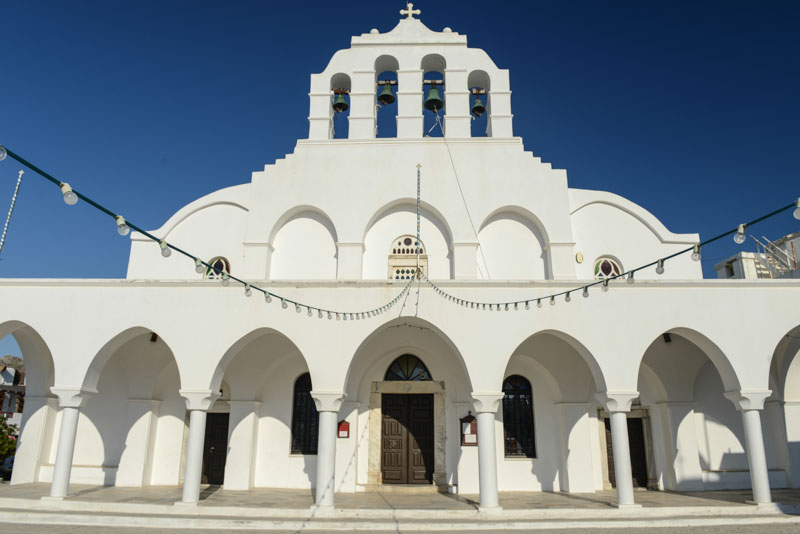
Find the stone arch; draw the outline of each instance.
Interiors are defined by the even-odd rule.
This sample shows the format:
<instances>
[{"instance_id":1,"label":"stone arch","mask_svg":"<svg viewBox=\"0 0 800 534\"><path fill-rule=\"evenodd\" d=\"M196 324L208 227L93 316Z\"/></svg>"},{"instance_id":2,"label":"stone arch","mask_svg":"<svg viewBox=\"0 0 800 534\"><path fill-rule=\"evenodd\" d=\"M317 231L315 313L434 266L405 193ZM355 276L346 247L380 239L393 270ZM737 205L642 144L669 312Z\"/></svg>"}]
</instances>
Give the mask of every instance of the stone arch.
<instances>
[{"instance_id":1,"label":"stone arch","mask_svg":"<svg viewBox=\"0 0 800 534\"><path fill-rule=\"evenodd\" d=\"M376 137L383 138L392 138L397 137L397 118L399 106L396 100L394 103L383 105L377 99L378 96L386 86L378 82L394 82L394 86L390 84L391 91L397 100L400 88L398 76L399 64L398 60L394 56L385 54L376 58L374 65L376 86L376 91L374 103L376 107Z\"/></svg>"},{"instance_id":2,"label":"stone arch","mask_svg":"<svg viewBox=\"0 0 800 534\"><path fill-rule=\"evenodd\" d=\"M80 413L72 480L76 482L110 485L131 486L178 484L180 469L180 448L173 446L157 446L157 444L178 444L182 441L185 404L179 393L181 385L180 372L171 346L153 330L142 326L135 326L118 333L103 345L94 356L84 376L81 388L85 391L94 392L84 403Z\"/></svg>"},{"instance_id":3,"label":"stone arch","mask_svg":"<svg viewBox=\"0 0 800 534\"><path fill-rule=\"evenodd\" d=\"M223 483L227 489L245 490L255 487L279 487L310 488L314 481L316 456L290 454L294 385L299 376L310 372L312 385L318 380L317 371L310 369L305 357L296 344L284 333L272 328L262 327L250 331L233 342L218 361L209 382L209 390L216 392L225 384L227 396L216 401L211 410L228 413L228 451Z\"/></svg>"},{"instance_id":4,"label":"stone arch","mask_svg":"<svg viewBox=\"0 0 800 534\"><path fill-rule=\"evenodd\" d=\"M772 393L784 401L800 401L800 325L788 332L779 340L773 353L770 373L772 381L777 384L778 389Z\"/></svg>"},{"instance_id":5,"label":"stone arch","mask_svg":"<svg viewBox=\"0 0 800 534\"><path fill-rule=\"evenodd\" d=\"M49 462L52 442L49 438L54 430L57 404L50 391L54 383L55 374L52 354L47 344L39 332L34 327L23 321L12 320L0 323L0 340L11 335L19 347L25 368L25 398L22 410L22 422L18 429L19 441L15 456L15 463L12 475L12 484L39 482L40 465Z\"/></svg>"},{"instance_id":6,"label":"stone arch","mask_svg":"<svg viewBox=\"0 0 800 534\"><path fill-rule=\"evenodd\" d=\"M40 334L30 325L22 321L12 320L0 324L0 340L9 335L13 336L22 353L25 366L25 372L26 396L50 397L50 389L54 382L54 366L52 354L47 344Z\"/></svg>"},{"instance_id":7,"label":"stone arch","mask_svg":"<svg viewBox=\"0 0 800 534\"><path fill-rule=\"evenodd\" d=\"M405 198L395 200L386 204L376 211L365 226L363 240L365 247L362 260L363 277L381 279L386 278L387 268L387 244L399 235L416 233L416 199ZM435 207L423 202L421 206L421 240L426 246L429 277L450 279L452 272L452 232L446 220Z\"/></svg>"},{"instance_id":8,"label":"stone arch","mask_svg":"<svg viewBox=\"0 0 800 534\"><path fill-rule=\"evenodd\" d=\"M349 137L349 118L351 102L350 99L350 93L352 88L351 75L339 72L332 75L330 80L331 102L330 112L332 117L330 125L330 131L329 138L334 139L345 139ZM343 96L348 103L348 109L340 113L335 112L333 108L333 104L337 96L337 92L343 92Z\"/></svg>"},{"instance_id":9,"label":"stone arch","mask_svg":"<svg viewBox=\"0 0 800 534\"><path fill-rule=\"evenodd\" d=\"M270 278L303 279L335 279L337 269L337 250L338 234L330 217L320 209L310 206L299 206L285 212L278 220L270 233L270 241L273 247L270 268Z\"/></svg>"},{"instance_id":10,"label":"stone arch","mask_svg":"<svg viewBox=\"0 0 800 534\"><path fill-rule=\"evenodd\" d=\"M491 77L485 70L473 70L468 75L468 79L467 86L470 91L477 89L485 91L483 95L470 95L469 100L470 112L473 117L470 124L472 137L491 136L491 122L490 118L491 112ZM481 98L486 109L486 111L479 117L473 115L471 110L476 98Z\"/></svg>"},{"instance_id":11,"label":"stone arch","mask_svg":"<svg viewBox=\"0 0 800 534\"><path fill-rule=\"evenodd\" d=\"M518 206L505 206L495 210L484 219L479 228L478 235L480 250L478 255L480 271L486 276L498 279L552 279L552 271L547 251L549 240L546 229L539 218L529 211Z\"/></svg>"}]
</instances>

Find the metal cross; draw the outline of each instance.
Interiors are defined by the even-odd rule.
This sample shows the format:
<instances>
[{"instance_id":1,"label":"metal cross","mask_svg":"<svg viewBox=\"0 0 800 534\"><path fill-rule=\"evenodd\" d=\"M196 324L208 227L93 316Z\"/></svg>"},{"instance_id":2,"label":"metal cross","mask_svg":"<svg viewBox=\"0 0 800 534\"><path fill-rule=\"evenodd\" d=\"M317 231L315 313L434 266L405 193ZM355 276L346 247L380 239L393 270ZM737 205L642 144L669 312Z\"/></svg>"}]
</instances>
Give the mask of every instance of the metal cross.
<instances>
[{"instance_id":1,"label":"metal cross","mask_svg":"<svg viewBox=\"0 0 800 534\"><path fill-rule=\"evenodd\" d=\"M409 2L407 2L407 9L401 10L400 9L400 14L402 15L406 15L408 19L414 19L413 15L419 15L421 14L421 10L417 9L413 9L413 3Z\"/></svg>"}]
</instances>

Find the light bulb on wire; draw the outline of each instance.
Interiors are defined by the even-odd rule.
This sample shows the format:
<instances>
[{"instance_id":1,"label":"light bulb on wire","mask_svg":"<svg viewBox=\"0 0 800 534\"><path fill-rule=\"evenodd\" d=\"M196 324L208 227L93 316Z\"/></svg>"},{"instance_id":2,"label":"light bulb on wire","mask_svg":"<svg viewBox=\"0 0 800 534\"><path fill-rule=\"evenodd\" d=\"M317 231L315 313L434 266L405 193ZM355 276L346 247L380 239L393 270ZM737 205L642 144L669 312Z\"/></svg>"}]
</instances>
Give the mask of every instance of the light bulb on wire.
<instances>
[{"instance_id":1,"label":"light bulb on wire","mask_svg":"<svg viewBox=\"0 0 800 534\"><path fill-rule=\"evenodd\" d=\"M733 239L735 243L740 244L744 244L746 237L745 232L746 226L743 224L739 224L737 230L736 234L735 234Z\"/></svg>"},{"instance_id":2,"label":"light bulb on wire","mask_svg":"<svg viewBox=\"0 0 800 534\"><path fill-rule=\"evenodd\" d=\"M800 220L800 198L798 198L796 202L796 207L793 213L794 218Z\"/></svg>"},{"instance_id":3,"label":"light bulb on wire","mask_svg":"<svg viewBox=\"0 0 800 534\"><path fill-rule=\"evenodd\" d=\"M252 294L252 290L250 285L248 284L245 285L245 290L244 292L246 297L250 297Z\"/></svg>"},{"instance_id":4,"label":"light bulb on wire","mask_svg":"<svg viewBox=\"0 0 800 534\"><path fill-rule=\"evenodd\" d=\"M565 302L570 302L571 300L570 292L567 292L565 298Z\"/></svg>"},{"instance_id":5,"label":"light bulb on wire","mask_svg":"<svg viewBox=\"0 0 800 534\"><path fill-rule=\"evenodd\" d=\"M202 261L198 258L195 258L195 269L198 274L202 274L204 272L205 268Z\"/></svg>"},{"instance_id":6,"label":"light bulb on wire","mask_svg":"<svg viewBox=\"0 0 800 534\"><path fill-rule=\"evenodd\" d=\"M634 279L634 271L630 271L628 274L626 282L629 284L633 284L635 280Z\"/></svg>"},{"instance_id":7,"label":"light bulb on wire","mask_svg":"<svg viewBox=\"0 0 800 534\"><path fill-rule=\"evenodd\" d=\"M553 296L551 296L550 300L550 304L551 306L555 306L556 302L555 301L555 297Z\"/></svg>"},{"instance_id":8,"label":"light bulb on wire","mask_svg":"<svg viewBox=\"0 0 800 534\"><path fill-rule=\"evenodd\" d=\"M120 236L127 236L130 232L130 228L127 224L125 218L119 215L115 219L117 226L117 231Z\"/></svg>"},{"instance_id":9,"label":"light bulb on wire","mask_svg":"<svg viewBox=\"0 0 800 534\"><path fill-rule=\"evenodd\" d=\"M171 250L166 242L162 240L162 241L158 242L161 249L161 255L166 258L170 256L171 254Z\"/></svg>"},{"instance_id":10,"label":"light bulb on wire","mask_svg":"<svg viewBox=\"0 0 800 534\"><path fill-rule=\"evenodd\" d=\"M75 205L78 201L78 196L73 190L68 183L62 182L59 186L63 195L64 201L67 205Z\"/></svg>"},{"instance_id":11,"label":"light bulb on wire","mask_svg":"<svg viewBox=\"0 0 800 534\"><path fill-rule=\"evenodd\" d=\"M6 159L7 155L7 151L4 147L0 146L0 161L2 161Z\"/></svg>"},{"instance_id":12,"label":"light bulb on wire","mask_svg":"<svg viewBox=\"0 0 800 534\"><path fill-rule=\"evenodd\" d=\"M267 303L271 303L272 301L272 299L271 294L267 291L266 290L264 294L265 296L265 302Z\"/></svg>"},{"instance_id":13,"label":"light bulb on wire","mask_svg":"<svg viewBox=\"0 0 800 534\"><path fill-rule=\"evenodd\" d=\"M664 261L663 259L659 259L657 263L656 272L657 274L661 275L665 272L664 265Z\"/></svg>"},{"instance_id":14,"label":"light bulb on wire","mask_svg":"<svg viewBox=\"0 0 800 534\"><path fill-rule=\"evenodd\" d=\"M701 255L700 246L699 244L695 244L693 248L693 251L691 255L691 259L696 262L701 260Z\"/></svg>"},{"instance_id":15,"label":"light bulb on wire","mask_svg":"<svg viewBox=\"0 0 800 534\"><path fill-rule=\"evenodd\" d=\"M602 290L603 292L607 292L609 289L609 279L607 278L606 277L603 281L602 286Z\"/></svg>"},{"instance_id":16,"label":"light bulb on wire","mask_svg":"<svg viewBox=\"0 0 800 534\"><path fill-rule=\"evenodd\" d=\"M587 298L589 297L589 293L588 286L584 286L582 294L583 298Z\"/></svg>"},{"instance_id":17,"label":"light bulb on wire","mask_svg":"<svg viewBox=\"0 0 800 534\"><path fill-rule=\"evenodd\" d=\"M222 285L226 287L229 286L230 282L230 279L228 274L224 272L222 274L221 281Z\"/></svg>"}]
</instances>

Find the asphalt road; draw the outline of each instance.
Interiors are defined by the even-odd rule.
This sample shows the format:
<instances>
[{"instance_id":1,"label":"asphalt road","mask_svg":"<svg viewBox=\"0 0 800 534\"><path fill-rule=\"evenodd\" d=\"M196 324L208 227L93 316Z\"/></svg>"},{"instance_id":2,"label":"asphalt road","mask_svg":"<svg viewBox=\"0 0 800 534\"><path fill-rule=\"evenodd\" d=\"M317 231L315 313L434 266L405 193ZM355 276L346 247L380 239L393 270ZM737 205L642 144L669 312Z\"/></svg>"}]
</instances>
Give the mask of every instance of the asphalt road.
<instances>
[{"instance_id":1,"label":"asphalt road","mask_svg":"<svg viewBox=\"0 0 800 534\"><path fill-rule=\"evenodd\" d=\"M632 534L800 534L800 524L782 524L778 523L758 526L732 526L685 528L645 528L621 529L593 528L572 530L577 534L614 534L619 533ZM7 534L105 534L110 532L117 534L231 534L230 530L161 529L118 527L111 529L104 527L66 526L45 526L14 524L2 524L2 533ZM316 534L332 531L305 530L244 530L239 532L250 534ZM549 530L527 530L485 531L481 534L513 533L518 534L564 534L564 530ZM454 531L426 531L426 534L446 533L454 534ZM420 534L422 531L405 531L409 534ZM402 532L396 530L377 532Z\"/></svg>"}]
</instances>

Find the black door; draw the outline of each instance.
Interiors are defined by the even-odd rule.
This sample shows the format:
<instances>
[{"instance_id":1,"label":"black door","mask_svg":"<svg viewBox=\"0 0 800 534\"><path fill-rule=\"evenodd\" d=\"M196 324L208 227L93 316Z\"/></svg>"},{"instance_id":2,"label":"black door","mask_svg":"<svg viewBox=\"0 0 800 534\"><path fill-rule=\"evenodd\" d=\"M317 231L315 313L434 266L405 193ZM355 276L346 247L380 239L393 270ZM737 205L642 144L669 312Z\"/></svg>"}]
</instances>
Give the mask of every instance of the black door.
<instances>
[{"instance_id":1,"label":"black door","mask_svg":"<svg viewBox=\"0 0 800 534\"><path fill-rule=\"evenodd\" d=\"M229 414L225 413L208 413L207 417L205 433L202 482L213 485L222 485L224 480L224 475L227 452L228 431L229 421Z\"/></svg>"},{"instance_id":2,"label":"black door","mask_svg":"<svg viewBox=\"0 0 800 534\"><path fill-rule=\"evenodd\" d=\"M648 479L647 472L647 461L645 448L643 424L641 418L628 418L627 421L629 446L630 451L633 485L635 487L646 488ZM616 487L616 476L613 458L612 442L610 426L610 421L607 417L604 421L606 432L606 443L607 447L609 479L612 487Z\"/></svg>"},{"instance_id":3,"label":"black door","mask_svg":"<svg viewBox=\"0 0 800 534\"><path fill-rule=\"evenodd\" d=\"M433 420L433 394L382 394L382 462L381 466L383 482L389 484L432 484L434 427Z\"/></svg>"}]
</instances>

